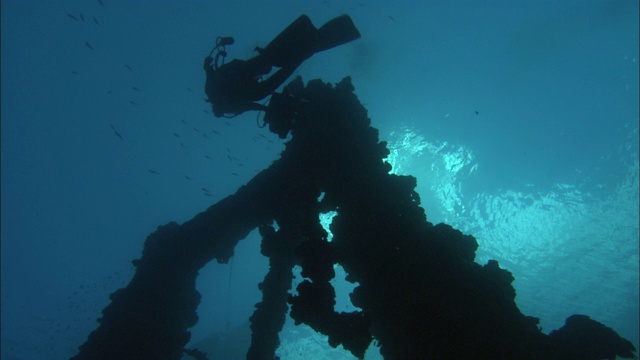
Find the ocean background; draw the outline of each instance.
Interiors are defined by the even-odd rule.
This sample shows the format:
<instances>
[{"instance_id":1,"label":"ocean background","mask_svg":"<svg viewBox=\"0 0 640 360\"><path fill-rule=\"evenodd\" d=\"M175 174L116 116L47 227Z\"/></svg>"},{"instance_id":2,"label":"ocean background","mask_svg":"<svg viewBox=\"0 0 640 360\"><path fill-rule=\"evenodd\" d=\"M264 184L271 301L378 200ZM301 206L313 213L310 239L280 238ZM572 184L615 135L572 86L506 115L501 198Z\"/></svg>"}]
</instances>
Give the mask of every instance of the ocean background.
<instances>
[{"instance_id":1,"label":"ocean background","mask_svg":"<svg viewBox=\"0 0 640 360\"><path fill-rule=\"evenodd\" d=\"M334 83L349 75L382 140L388 141L395 173L415 175L429 222L446 222L478 239L477 263L495 259L514 274L518 306L527 315L539 317L545 333L560 327L571 313L586 314L614 329L639 347L638 274L638 0L602 0L374 1L366 0L282 1L2 0L1 11L1 360L66 359L73 355L95 327L110 293L126 285L134 272L130 261L140 257L145 237L168 221L184 222L233 192L280 156L284 141L256 125L255 112L232 119L216 119L205 102L203 60L219 35L234 36L236 43L227 48L230 58L249 58L256 46L264 46L300 14L307 13L317 27L343 12L351 15L363 38L312 57L295 72L306 81L317 78ZM246 323L261 295L257 286L267 272L267 260L260 253L256 231L238 245L230 264L211 263L201 271L197 286L203 297L190 345L200 346L205 338L221 352L246 346ZM281 359L353 359L344 350L328 348L323 337L289 323L281 334ZM352 309L343 272L337 267L338 311ZM372 345L366 359L381 358ZM236 357L243 358L243 350L233 350Z\"/></svg>"}]
</instances>

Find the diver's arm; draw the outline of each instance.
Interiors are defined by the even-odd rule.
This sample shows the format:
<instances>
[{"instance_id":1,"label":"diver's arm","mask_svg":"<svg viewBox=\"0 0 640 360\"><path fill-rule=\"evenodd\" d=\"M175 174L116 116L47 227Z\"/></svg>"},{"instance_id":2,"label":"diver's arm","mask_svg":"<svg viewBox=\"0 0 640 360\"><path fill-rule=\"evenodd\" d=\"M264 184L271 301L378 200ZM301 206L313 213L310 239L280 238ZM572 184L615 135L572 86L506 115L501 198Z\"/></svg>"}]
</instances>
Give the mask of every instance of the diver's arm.
<instances>
[{"instance_id":1,"label":"diver's arm","mask_svg":"<svg viewBox=\"0 0 640 360\"><path fill-rule=\"evenodd\" d=\"M301 63L302 62L298 62L298 63L288 66L281 68L268 78L263 81L258 83L255 90L254 96L252 100L259 100L264 98L275 92L277 88L281 85L288 79Z\"/></svg>"},{"instance_id":2,"label":"diver's arm","mask_svg":"<svg viewBox=\"0 0 640 360\"><path fill-rule=\"evenodd\" d=\"M233 114L236 116L248 111L266 111L268 107L259 103L253 102L248 102L250 103L246 103L242 104L242 108L240 109L235 109Z\"/></svg>"},{"instance_id":3,"label":"diver's arm","mask_svg":"<svg viewBox=\"0 0 640 360\"><path fill-rule=\"evenodd\" d=\"M253 102L247 102L245 103L232 105L227 107L224 109L219 109L214 106L214 115L219 118L220 117L234 117L244 113L248 111L267 111L268 107L259 103Z\"/></svg>"},{"instance_id":4,"label":"diver's arm","mask_svg":"<svg viewBox=\"0 0 640 360\"><path fill-rule=\"evenodd\" d=\"M268 107L262 104L254 102L250 102L252 103L247 104L247 110L262 111L266 111Z\"/></svg>"}]
</instances>

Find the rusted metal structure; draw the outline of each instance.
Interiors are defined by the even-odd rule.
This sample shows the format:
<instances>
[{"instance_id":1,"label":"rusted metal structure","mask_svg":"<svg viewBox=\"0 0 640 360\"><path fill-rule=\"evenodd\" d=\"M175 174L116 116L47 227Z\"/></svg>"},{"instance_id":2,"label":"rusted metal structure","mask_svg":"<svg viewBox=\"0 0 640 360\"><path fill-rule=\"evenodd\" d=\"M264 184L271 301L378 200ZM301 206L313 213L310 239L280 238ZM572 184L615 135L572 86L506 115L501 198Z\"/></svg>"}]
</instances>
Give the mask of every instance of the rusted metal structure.
<instances>
[{"instance_id":1,"label":"rusted metal structure","mask_svg":"<svg viewBox=\"0 0 640 360\"><path fill-rule=\"evenodd\" d=\"M233 255L235 245L256 228L260 229L262 253L270 259L270 269L260 287L264 295L251 318L252 340L246 359L273 359L289 305L291 318L327 335L332 346L342 345L360 359L374 337L385 359L613 359L617 356L633 357L634 346L605 326L582 315L570 316L563 328L544 335L537 326L539 320L522 314L516 306L512 275L493 260L482 266L474 262L477 240L445 224L429 224L415 189L415 177L390 175L390 165L382 160L389 154L385 143L378 140L378 131L371 127L366 109L358 101L349 77L334 86L314 79L305 86L299 78L289 84L267 113L273 131L283 135L290 129L292 135L281 157L234 193L183 224L170 223L160 227L146 239L141 259L133 261L137 269L129 285L111 294L111 303L104 309L99 328L92 332L73 360L98 359L180 359L191 334L187 330L198 321L196 310L201 298L195 287L198 271L213 258L225 264ZM361 311L350 313L334 312L333 264L340 263L348 274L348 280L359 283L350 298ZM319 222L319 214L333 210L338 212L331 225L334 240L327 242L327 234ZM301 265L305 279L297 288L297 296L289 296L294 265ZM187 353L196 358L207 358L193 349Z\"/></svg>"}]
</instances>

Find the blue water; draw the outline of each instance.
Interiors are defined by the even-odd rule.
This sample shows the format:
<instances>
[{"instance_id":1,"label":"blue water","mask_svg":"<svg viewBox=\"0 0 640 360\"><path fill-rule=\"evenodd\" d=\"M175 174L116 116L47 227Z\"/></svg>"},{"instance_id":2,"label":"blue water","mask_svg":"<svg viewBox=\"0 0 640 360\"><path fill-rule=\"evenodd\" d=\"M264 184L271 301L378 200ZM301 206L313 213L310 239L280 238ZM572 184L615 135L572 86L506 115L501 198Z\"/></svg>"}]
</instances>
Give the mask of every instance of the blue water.
<instances>
[{"instance_id":1,"label":"blue water","mask_svg":"<svg viewBox=\"0 0 640 360\"><path fill-rule=\"evenodd\" d=\"M255 45L264 45L297 16L306 12L317 26L342 13L349 13L362 33L362 40L313 56L296 72L306 80L318 78L334 83L350 74L357 94L390 147L394 172L415 175L429 222L446 222L477 237L480 246L476 260L481 264L492 258L514 273L518 304L524 313L541 318L543 331L557 329L571 313L585 313L609 326L638 345L638 1L358 1L103 1L58 1L6 0L1 3L2 96L1 359L63 359L73 355L92 329L111 292L127 284L132 274L131 260L140 256L145 236L167 221L183 222L235 190L278 157L284 142L256 125L255 113L225 121L212 117L204 100L202 58L209 52L217 35L233 35L237 43L228 49L230 57L249 58ZM259 238L254 234L239 244L231 265L209 264L197 282L204 299L199 310L200 321L192 331L194 344L214 332L243 326L260 297L257 285L267 271L267 262L259 253ZM304 328L288 326L282 334L282 359L294 359L300 348L317 358L348 358L343 351L322 349L322 339ZM346 284L338 282L339 308L349 308ZM366 358L377 358L373 348Z\"/></svg>"}]
</instances>

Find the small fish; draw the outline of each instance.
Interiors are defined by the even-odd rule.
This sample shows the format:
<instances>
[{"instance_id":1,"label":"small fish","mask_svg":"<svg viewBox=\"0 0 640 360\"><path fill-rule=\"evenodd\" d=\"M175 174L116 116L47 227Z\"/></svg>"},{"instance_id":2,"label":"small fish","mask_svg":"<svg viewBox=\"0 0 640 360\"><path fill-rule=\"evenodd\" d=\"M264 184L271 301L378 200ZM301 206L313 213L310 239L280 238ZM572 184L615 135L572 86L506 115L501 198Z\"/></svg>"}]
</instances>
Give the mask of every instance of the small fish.
<instances>
[{"instance_id":1,"label":"small fish","mask_svg":"<svg viewBox=\"0 0 640 360\"><path fill-rule=\"evenodd\" d=\"M188 176L184 176L184 178L188 180L192 180L192 178Z\"/></svg>"},{"instance_id":2,"label":"small fish","mask_svg":"<svg viewBox=\"0 0 640 360\"><path fill-rule=\"evenodd\" d=\"M140 91L140 89L134 86L133 88L132 86L133 90L138 91Z\"/></svg>"},{"instance_id":3,"label":"small fish","mask_svg":"<svg viewBox=\"0 0 640 360\"><path fill-rule=\"evenodd\" d=\"M227 147L226 148L227 153L231 153L230 149Z\"/></svg>"},{"instance_id":4,"label":"small fish","mask_svg":"<svg viewBox=\"0 0 640 360\"><path fill-rule=\"evenodd\" d=\"M105 6L104 5L102 0L98 0L98 1L101 6Z\"/></svg>"},{"instance_id":5,"label":"small fish","mask_svg":"<svg viewBox=\"0 0 640 360\"><path fill-rule=\"evenodd\" d=\"M84 17L82 13L80 13L80 17L81 21L85 22L83 21L85 21Z\"/></svg>"},{"instance_id":6,"label":"small fish","mask_svg":"<svg viewBox=\"0 0 640 360\"><path fill-rule=\"evenodd\" d=\"M201 132L200 131L198 128L194 127L192 129L197 132Z\"/></svg>"},{"instance_id":7,"label":"small fish","mask_svg":"<svg viewBox=\"0 0 640 360\"><path fill-rule=\"evenodd\" d=\"M266 136L262 134L258 134L258 136L259 136L266 139Z\"/></svg>"},{"instance_id":8,"label":"small fish","mask_svg":"<svg viewBox=\"0 0 640 360\"><path fill-rule=\"evenodd\" d=\"M185 120L181 119L180 121L186 125L187 125L187 122Z\"/></svg>"},{"instance_id":9,"label":"small fish","mask_svg":"<svg viewBox=\"0 0 640 360\"><path fill-rule=\"evenodd\" d=\"M230 155L227 155L227 157L231 162L232 158Z\"/></svg>"},{"instance_id":10,"label":"small fish","mask_svg":"<svg viewBox=\"0 0 640 360\"><path fill-rule=\"evenodd\" d=\"M95 50L93 46L88 42L85 42L85 46L90 49L93 50Z\"/></svg>"},{"instance_id":11,"label":"small fish","mask_svg":"<svg viewBox=\"0 0 640 360\"><path fill-rule=\"evenodd\" d=\"M70 73L75 74L79 74L79 72L75 70L74 70Z\"/></svg>"},{"instance_id":12,"label":"small fish","mask_svg":"<svg viewBox=\"0 0 640 360\"><path fill-rule=\"evenodd\" d=\"M112 129L115 135L120 138L121 141L125 140L124 139L123 137L116 129L111 123L110 126Z\"/></svg>"},{"instance_id":13,"label":"small fish","mask_svg":"<svg viewBox=\"0 0 640 360\"><path fill-rule=\"evenodd\" d=\"M181 147L184 148L185 147L183 143L180 143Z\"/></svg>"},{"instance_id":14,"label":"small fish","mask_svg":"<svg viewBox=\"0 0 640 360\"><path fill-rule=\"evenodd\" d=\"M100 24L95 16L93 18L94 22L98 25L100 25Z\"/></svg>"},{"instance_id":15,"label":"small fish","mask_svg":"<svg viewBox=\"0 0 640 360\"><path fill-rule=\"evenodd\" d=\"M221 134L217 131L215 130L214 130L212 130L212 133L219 135Z\"/></svg>"},{"instance_id":16,"label":"small fish","mask_svg":"<svg viewBox=\"0 0 640 360\"><path fill-rule=\"evenodd\" d=\"M205 113L210 113L210 111L206 110L201 110Z\"/></svg>"},{"instance_id":17,"label":"small fish","mask_svg":"<svg viewBox=\"0 0 640 360\"><path fill-rule=\"evenodd\" d=\"M224 121L225 124L229 126L232 126L232 124L226 121Z\"/></svg>"},{"instance_id":18,"label":"small fish","mask_svg":"<svg viewBox=\"0 0 640 360\"><path fill-rule=\"evenodd\" d=\"M187 90L192 93L193 93L193 90L191 88L187 88Z\"/></svg>"},{"instance_id":19,"label":"small fish","mask_svg":"<svg viewBox=\"0 0 640 360\"><path fill-rule=\"evenodd\" d=\"M475 111L474 112L476 116L480 114L479 113L477 110Z\"/></svg>"},{"instance_id":20,"label":"small fish","mask_svg":"<svg viewBox=\"0 0 640 360\"><path fill-rule=\"evenodd\" d=\"M209 160L213 160L212 159L210 156L206 155L204 157Z\"/></svg>"},{"instance_id":21,"label":"small fish","mask_svg":"<svg viewBox=\"0 0 640 360\"><path fill-rule=\"evenodd\" d=\"M174 132L173 134L176 138L180 138L179 134L178 134Z\"/></svg>"},{"instance_id":22,"label":"small fish","mask_svg":"<svg viewBox=\"0 0 640 360\"><path fill-rule=\"evenodd\" d=\"M390 14L388 17L390 20L395 22L395 20Z\"/></svg>"},{"instance_id":23,"label":"small fish","mask_svg":"<svg viewBox=\"0 0 640 360\"><path fill-rule=\"evenodd\" d=\"M148 172L154 174L159 175L159 172L158 172L154 170L149 169Z\"/></svg>"},{"instance_id":24,"label":"small fish","mask_svg":"<svg viewBox=\"0 0 640 360\"><path fill-rule=\"evenodd\" d=\"M203 192L210 193L211 193L208 189L204 188L201 188Z\"/></svg>"},{"instance_id":25,"label":"small fish","mask_svg":"<svg viewBox=\"0 0 640 360\"><path fill-rule=\"evenodd\" d=\"M124 65L128 70L132 72L133 71L131 67L127 64L124 64Z\"/></svg>"},{"instance_id":26,"label":"small fish","mask_svg":"<svg viewBox=\"0 0 640 360\"><path fill-rule=\"evenodd\" d=\"M137 106L139 106L139 104L137 102L133 101L129 101L130 104Z\"/></svg>"},{"instance_id":27,"label":"small fish","mask_svg":"<svg viewBox=\"0 0 640 360\"><path fill-rule=\"evenodd\" d=\"M67 16L72 19L76 21L79 21L79 19L75 16L69 13L66 13Z\"/></svg>"},{"instance_id":28,"label":"small fish","mask_svg":"<svg viewBox=\"0 0 640 360\"><path fill-rule=\"evenodd\" d=\"M240 176L240 175L234 172L230 173L235 176Z\"/></svg>"},{"instance_id":29,"label":"small fish","mask_svg":"<svg viewBox=\"0 0 640 360\"><path fill-rule=\"evenodd\" d=\"M204 132L203 135L206 139L210 139Z\"/></svg>"}]
</instances>

